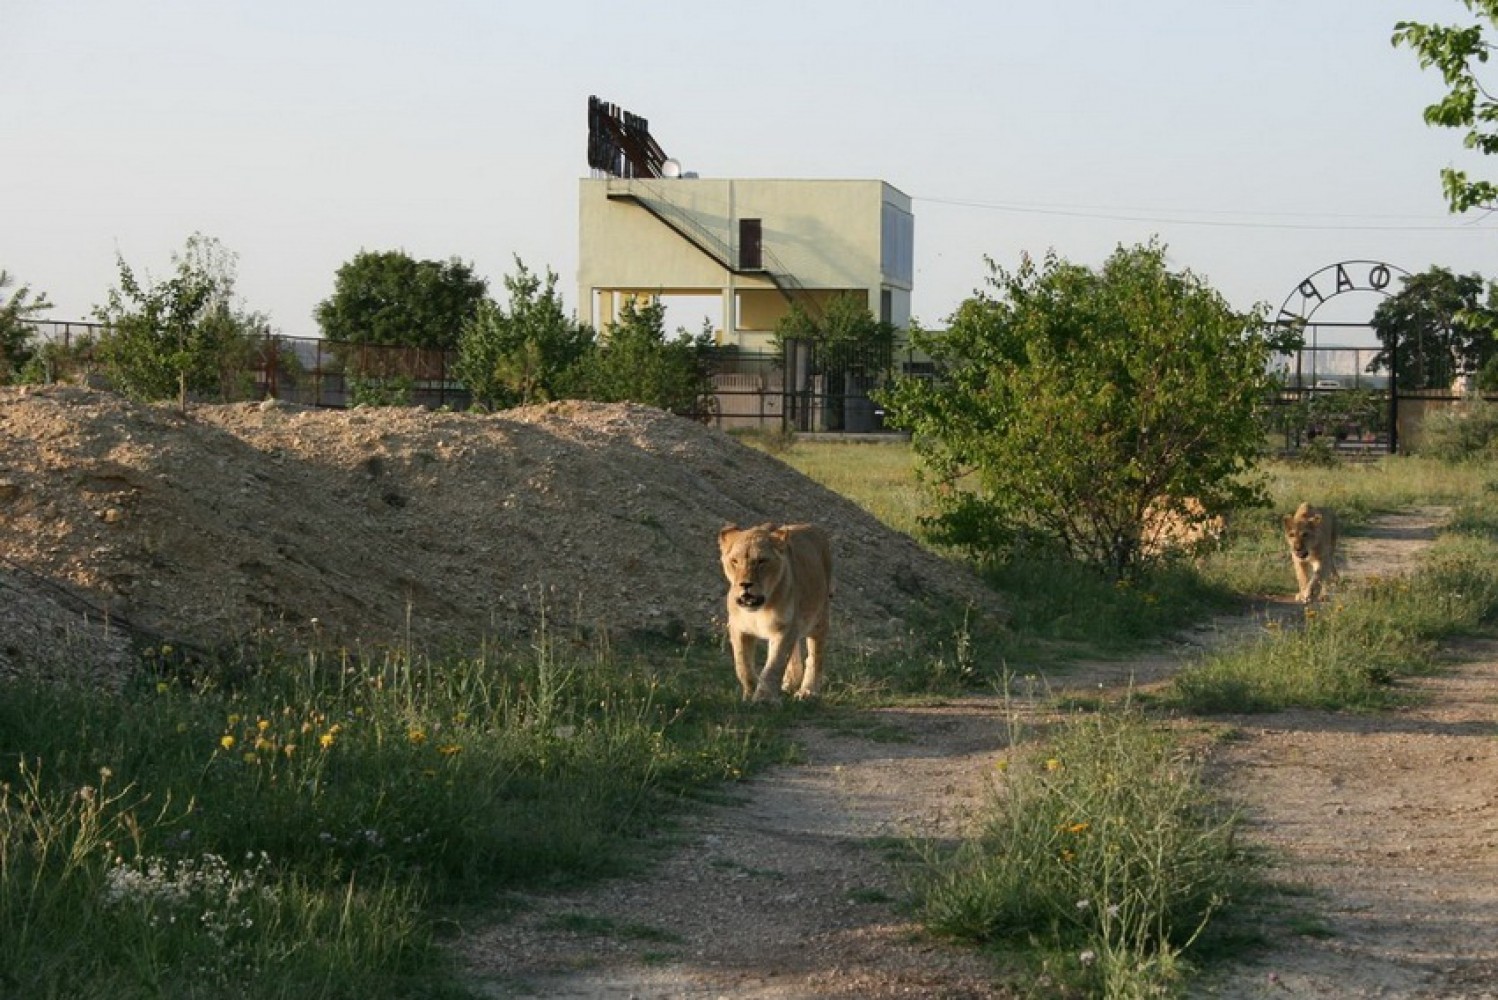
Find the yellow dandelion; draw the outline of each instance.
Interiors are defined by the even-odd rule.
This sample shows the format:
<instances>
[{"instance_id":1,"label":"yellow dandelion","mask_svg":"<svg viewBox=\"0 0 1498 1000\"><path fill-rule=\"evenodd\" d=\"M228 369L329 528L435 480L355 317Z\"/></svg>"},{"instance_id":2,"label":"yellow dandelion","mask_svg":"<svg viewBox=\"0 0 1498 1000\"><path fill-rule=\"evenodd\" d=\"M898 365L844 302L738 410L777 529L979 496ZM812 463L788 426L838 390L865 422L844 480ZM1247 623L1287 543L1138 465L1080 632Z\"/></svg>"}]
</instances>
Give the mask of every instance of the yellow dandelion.
<instances>
[{"instance_id":1,"label":"yellow dandelion","mask_svg":"<svg viewBox=\"0 0 1498 1000\"><path fill-rule=\"evenodd\" d=\"M408 728L408 739L411 744L416 745L420 745L425 742L427 737L425 732L421 728L415 727Z\"/></svg>"},{"instance_id":2,"label":"yellow dandelion","mask_svg":"<svg viewBox=\"0 0 1498 1000\"><path fill-rule=\"evenodd\" d=\"M235 737L231 734L225 734L219 741L221 747L226 750L231 749L235 744Z\"/></svg>"},{"instance_id":3,"label":"yellow dandelion","mask_svg":"<svg viewBox=\"0 0 1498 1000\"><path fill-rule=\"evenodd\" d=\"M1062 763L1058 758L1050 758L1045 763L1045 770L1054 772L1062 768Z\"/></svg>"},{"instance_id":4,"label":"yellow dandelion","mask_svg":"<svg viewBox=\"0 0 1498 1000\"><path fill-rule=\"evenodd\" d=\"M323 749L327 749L334 745L336 741L336 733L331 730L322 734L319 738L319 744Z\"/></svg>"},{"instance_id":5,"label":"yellow dandelion","mask_svg":"<svg viewBox=\"0 0 1498 1000\"><path fill-rule=\"evenodd\" d=\"M445 756L453 756L462 752L462 746L455 744L447 744L439 748L439 752Z\"/></svg>"},{"instance_id":6,"label":"yellow dandelion","mask_svg":"<svg viewBox=\"0 0 1498 1000\"><path fill-rule=\"evenodd\" d=\"M271 723L267 720L262 718L257 721L257 730L263 733L270 728Z\"/></svg>"},{"instance_id":7,"label":"yellow dandelion","mask_svg":"<svg viewBox=\"0 0 1498 1000\"><path fill-rule=\"evenodd\" d=\"M169 685L164 681L157 682L156 689L157 693L164 694L169 691Z\"/></svg>"}]
</instances>

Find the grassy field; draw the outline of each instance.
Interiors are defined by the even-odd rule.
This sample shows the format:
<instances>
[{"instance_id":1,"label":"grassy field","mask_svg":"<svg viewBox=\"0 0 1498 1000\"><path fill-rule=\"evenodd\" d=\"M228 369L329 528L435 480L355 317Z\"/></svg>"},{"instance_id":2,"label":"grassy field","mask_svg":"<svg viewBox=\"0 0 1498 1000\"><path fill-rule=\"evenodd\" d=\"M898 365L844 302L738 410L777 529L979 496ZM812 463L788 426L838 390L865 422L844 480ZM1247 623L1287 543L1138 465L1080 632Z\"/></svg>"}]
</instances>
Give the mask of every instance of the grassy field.
<instances>
[{"instance_id":1,"label":"grassy field","mask_svg":"<svg viewBox=\"0 0 1498 1000\"><path fill-rule=\"evenodd\" d=\"M1003 672L995 658L1114 654L1145 645L1249 592L1287 592L1294 586L1274 519L1303 498L1337 507L1354 532L1377 512L1433 503L1460 506L1456 531L1415 579L1384 581L1344 594L1301 634L1268 638L1253 659L1212 661L1185 675L1171 697L1177 709L1383 704L1400 673L1427 668L1441 636L1485 627L1495 612L1498 520L1484 468L1392 459L1370 466L1268 469L1276 509L1238 517L1224 550L1197 566L1181 564L1126 588L1105 584L1071 567L1033 564L994 574L1015 615L1001 648L966 645L959 618L941 625L930 656L917 663L851 665L824 705L765 712L740 706L717 648L600 649L543 636L513 650L463 661L352 662L328 655L184 670L171 649L151 650L145 670L120 694L9 683L0 714L0 996L37 997L468 997L441 944L443 931L477 907L486 919L510 889L547 889L635 869L676 812L769 764L794 758L785 730L802 719L833 722L898 690L951 692ZM1087 716L1012 755L1019 794L994 813L984 837L937 861L919 905L935 928L991 942L1025 926L1035 947L1093 956L1075 970L1079 990L1114 990L1122 969L1176 983L1178 957L1241 878L1222 823L1189 762L1142 711ZM897 528L920 536L921 497L907 446L798 443L775 453ZM1191 856L1190 867L1127 862L1097 845L1117 842L1106 817L1126 815L1154 838L1130 843L1127 857Z\"/></svg>"},{"instance_id":2,"label":"grassy field","mask_svg":"<svg viewBox=\"0 0 1498 1000\"><path fill-rule=\"evenodd\" d=\"M0 798L0 995L23 997L280 997L465 996L436 939L445 917L518 888L554 887L629 869L642 860L641 846L680 806L789 753L778 733L797 713L747 712L724 681L717 651L687 650L654 656L562 654L542 641L523 656L433 664L400 660L368 665L320 658L256 664L256 670L183 676L168 668L140 677L121 696L16 683L0 702L0 751L7 769Z\"/></svg>"}]
</instances>

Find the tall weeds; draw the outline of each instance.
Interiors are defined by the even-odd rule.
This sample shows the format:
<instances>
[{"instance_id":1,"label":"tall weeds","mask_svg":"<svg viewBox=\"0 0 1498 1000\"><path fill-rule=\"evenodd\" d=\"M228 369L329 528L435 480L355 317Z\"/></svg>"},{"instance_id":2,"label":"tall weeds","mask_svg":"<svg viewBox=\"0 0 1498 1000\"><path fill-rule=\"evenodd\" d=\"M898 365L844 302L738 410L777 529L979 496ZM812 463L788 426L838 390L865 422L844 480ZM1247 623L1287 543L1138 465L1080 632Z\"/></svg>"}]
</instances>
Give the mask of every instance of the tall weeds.
<instances>
[{"instance_id":1,"label":"tall weeds","mask_svg":"<svg viewBox=\"0 0 1498 1000\"><path fill-rule=\"evenodd\" d=\"M1051 973L1103 997L1159 996L1179 986L1184 969L1182 956L1215 914L1238 891L1249 866L1234 842L1235 817L1221 810L1203 786L1198 760L1135 710L1071 717L1037 744L1022 745L1003 768L983 831L950 855L933 860L917 884L923 919L934 930L1016 951L1036 950L1053 955Z\"/></svg>"}]
</instances>

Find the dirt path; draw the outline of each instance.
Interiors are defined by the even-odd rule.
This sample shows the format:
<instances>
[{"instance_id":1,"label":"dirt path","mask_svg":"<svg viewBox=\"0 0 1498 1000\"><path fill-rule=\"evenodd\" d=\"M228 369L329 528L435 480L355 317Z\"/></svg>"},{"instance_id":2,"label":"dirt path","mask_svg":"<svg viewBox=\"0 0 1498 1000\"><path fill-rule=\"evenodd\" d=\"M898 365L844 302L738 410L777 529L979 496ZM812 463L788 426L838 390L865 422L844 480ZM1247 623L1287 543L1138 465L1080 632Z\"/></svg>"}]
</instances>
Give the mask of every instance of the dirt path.
<instances>
[{"instance_id":1,"label":"dirt path","mask_svg":"<svg viewBox=\"0 0 1498 1000\"><path fill-rule=\"evenodd\" d=\"M1246 805L1249 837L1272 848L1275 880L1305 895L1306 921L1280 920L1269 954L1201 986L1201 995L1223 997L1405 997L1448 1000L1498 997L1498 940L1493 917L1498 908L1498 662L1498 643L1481 643L1459 650L1461 664L1445 675L1415 682L1426 698L1417 709L1367 716L1296 712L1240 719L1244 738L1226 747L1220 761L1231 792ZM1353 540L1349 559L1353 573L1392 572L1432 533L1427 516L1417 514L1384 522L1371 537Z\"/></svg>"},{"instance_id":2,"label":"dirt path","mask_svg":"<svg viewBox=\"0 0 1498 1000\"><path fill-rule=\"evenodd\" d=\"M983 801L996 758L1008 744L1012 708L997 698L967 698L946 705L874 712L878 737L805 729L805 765L777 771L747 785L741 803L703 808L668 859L646 879L531 900L518 918L465 939L463 954L489 995L567 998L976 998L1047 994L1043 983L1027 984L1023 995L995 985L983 959L969 951L930 940L896 910L904 889L881 852L880 837L959 837ZM1281 858L1275 875L1310 893L1305 906L1325 920L1317 936L1283 936L1260 961L1200 985L1204 994L1226 997L1498 996L1498 940L1483 925L1498 895L1498 745L1492 738L1498 669L1493 657L1427 683L1432 701L1421 710L1365 719L1302 713L1241 719L1244 737L1225 749L1224 774L1250 815L1249 834ZM1248 616L1216 622L1166 654L1067 672L1065 687L1092 690L1163 679L1193 654L1262 628L1265 617L1294 619L1296 606L1274 600ZM1398 572L1431 540L1442 512L1431 510L1385 519L1348 546L1347 575Z\"/></svg>"}]
</instances>

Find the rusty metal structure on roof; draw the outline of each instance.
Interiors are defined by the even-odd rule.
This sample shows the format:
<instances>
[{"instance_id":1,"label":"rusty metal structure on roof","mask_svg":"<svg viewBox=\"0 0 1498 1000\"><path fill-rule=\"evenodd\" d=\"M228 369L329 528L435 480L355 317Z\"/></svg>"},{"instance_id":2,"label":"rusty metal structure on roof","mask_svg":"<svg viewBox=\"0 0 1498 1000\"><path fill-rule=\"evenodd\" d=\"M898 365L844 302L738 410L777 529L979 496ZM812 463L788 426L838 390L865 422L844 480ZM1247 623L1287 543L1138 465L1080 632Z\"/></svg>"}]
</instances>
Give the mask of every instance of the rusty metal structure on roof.
<instances>
[{"instance_id":1,"label":"rusty metal structure on roof","mask_svg":"<svg viewBox=\"0 0 1498 1000\"><path fill-rule=\"evenodd\" d=\"M588 104L588 161L590 168L617 178L657 178L663 176L663 167L668 157L650 133L648 120L591 95Z\"/></svg>"}]
</instances>

